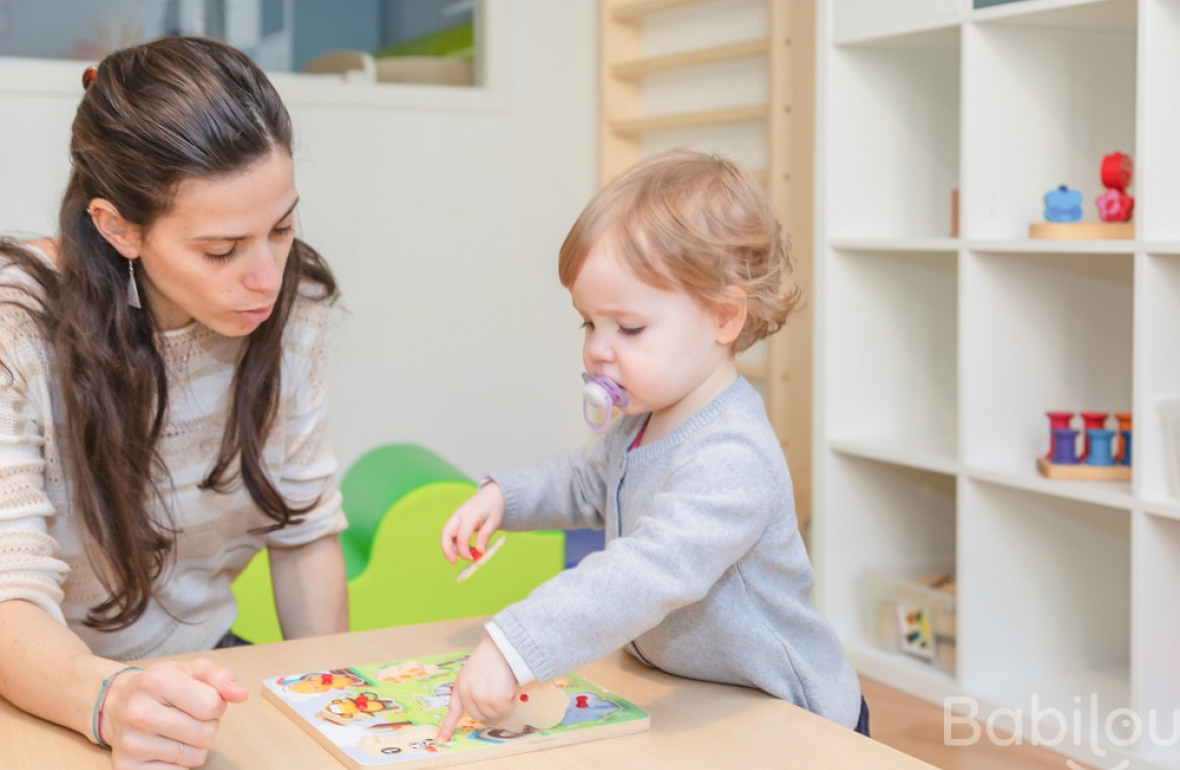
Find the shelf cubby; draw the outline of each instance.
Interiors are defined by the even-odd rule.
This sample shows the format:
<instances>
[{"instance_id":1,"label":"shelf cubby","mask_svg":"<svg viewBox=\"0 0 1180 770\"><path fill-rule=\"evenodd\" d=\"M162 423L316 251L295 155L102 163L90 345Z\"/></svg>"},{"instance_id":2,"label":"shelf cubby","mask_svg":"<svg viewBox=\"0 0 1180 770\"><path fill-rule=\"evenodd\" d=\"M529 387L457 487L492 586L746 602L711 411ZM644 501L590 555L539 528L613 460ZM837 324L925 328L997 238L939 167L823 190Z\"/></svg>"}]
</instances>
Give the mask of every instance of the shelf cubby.
<instances>
[{"instance_id":1,"label":"shelf cubby","mask_svg":"<svg viewBox=\"0 0 1180 770\"><path fill-rule=\"evenodd\" d=\"M951 235L952 191L958 187L959 155L959 57L957 28L952 37L914 38L912 47L896 40L894 45L846 45L834 49L832 78L842 85L829 93L833 118L828 128L834 151L828 159L831 184L828 194L832 238L871 238L890 239L943 238ZM873 128L867 139L864 132L868 125Z\"/></svg>"},{"instance_id":2,"label":"shelf cubby","mask_svg":"<svg viewBox=\"0 0 1180 770\"><path fill-rule=\"evenodd\" d=\"M970 480L962 491L959 525L960 548L959 569L960 678L964 688L988 702L1019 706L1027 710L1034 695L1041 706L1071 712L1076 706L1073 698L1095 694L1103 719L1114 710L1131 707L1130 667L1131 515L1128 511Z\"/></svg>"},{"instance_id":3,"label":"shelf cubby","mask_svg":"<svg viewBox=\"0 0 1180 770\"><path fill-rule=\"evenodd\" d=\"M860 647L873 647L864 620L864 596L866 575L873 570L891 570L914 564L953 563L955 551L955 480L953 476L855 457L836 455L830 467L832 478L828 504L840 506L848 515L824 528L823 541L840 543L839 550L823 553L827 584L834 593L829 593L826 612L835 624L845 643Z\"/></svg>"},{"instance_id":4,"label":"shelf cubby","mask_svg":"<svg viewBox=\"0 0 1180 770\"><path fill-rule=\"evenodd\" d=\"M1067 5L1030 14L1020 7L1040 5L1025 1L974 13L981 20L964 28L965 79L973 84L963 98L964 157L961 225L965 238L1027 239L1029 224L1044 221L1043 195L1063 183L1083 194L1083 221L1098 220L1094 199L1105 190L1099 177L1102 157L1117 150L1136 157L1136 3L1120 0Z\"/></svg>"},{"instance_id":5,"label":"shelf cubby","mask_svg":"<svg viewBox=\"0 0 1180 770\"><path fill-rule=\"evenodd\" d=\"M1180 691L1180 667L1173 665L1154 665L1155 661L1174 660L1180 645L1180 595L1173 588L1180 583L1180 521L1141 513L1136 519L1133 534L1135 558L1133 580L1142 587L1133 622L1135 630L1133 658L1141 663L1133 668L1133 689L1138 693L1136 711L1141 719L1152 718L1157 719L1161 737L1175 736L1180 728L1180 720L1175 719L1176 693ZM1180 767L1180 744L1149 740L1142 742L1141 753L1159 766Z\"/></svg>"},{"instance_id":6,"label":"shelf cubby","mask_svg":"<svg viewBox=\"0 0 1180 770\"><path fill-rule=\"evenodd\" d=\"M932 30L944 30L959 22L962 14L962 0L892 0L888 3L883 3L878 0L835 0L833 12L833 39L839 43L909 36Z\"/></svg>"},{"instance_id":7,"label":"shelf cubby","mask_svg":"<svg viewBox=\"0 0 1180 770\"><path fill-rule=\"evenodd\" d=\"M826 333L832 340L830 365L833 376L825 404L829 438L871 446L896 458L915 457L947 462L956 461L957 383L958 254L954 252L882 253L839 252L830 265L829 279L838 289L831 294L832 309Z\"/></svg>"},{"instance_id":8,"label":"shelf cubby","mask_svg":"<svg viewBox=\"0 0 1180 770\"><path fill-rule=\"evenodd\" d=\"M1142 229L1141 237L1153 242L1180 241L1180 217L1175 216L1180 207L1180 175L1175 172L1180 166L1180 142L1175 141L1180 134L1180 105L1175 97L1180 90L1180 5L1172 0L1147 0L1144 4L1143 45L1141 86L1144 94L1144 101L1152 105L1151 120L1141 121L1140 135L1145 151L1137 161L1134 188L1137 192L1136 215Z\"/></svg>"},{"instance_id":9,"label":"shelf cubby","mask_svg":"<svg viewBox=\"0 0 1180 770\"><path fill-rule=\"evenodd\" d=\"M1180 334L1164 333L1144 337L1140 345L1136 375L1136 399L1138 408L1133 426L1132 458L1136 463L1138 493L1148 500L1180 505ZM1180 256L1146 254L1140 257L1138 283L1140 323L1153 326L1161 330L1180 329Z\"/></svg>"},{"instance_id":10,"label":"shelf cubby","mask_svg":"<svg viewBox=\"0 0 1180 770\"><path fill-rule=\"evenodd\" d=\"M964 280L972 284L963 301L963 399L964 465L1021 478L1039 478L1034 461L1050 449L1048 410L1126 412L1132 409L1133 255L970 252L964 263ZM1130 495L1130 483L1118 482L1101 487ZM1059 481L1055 485L1099 484L1095 482Z\"/></svg>"}]
</instances>

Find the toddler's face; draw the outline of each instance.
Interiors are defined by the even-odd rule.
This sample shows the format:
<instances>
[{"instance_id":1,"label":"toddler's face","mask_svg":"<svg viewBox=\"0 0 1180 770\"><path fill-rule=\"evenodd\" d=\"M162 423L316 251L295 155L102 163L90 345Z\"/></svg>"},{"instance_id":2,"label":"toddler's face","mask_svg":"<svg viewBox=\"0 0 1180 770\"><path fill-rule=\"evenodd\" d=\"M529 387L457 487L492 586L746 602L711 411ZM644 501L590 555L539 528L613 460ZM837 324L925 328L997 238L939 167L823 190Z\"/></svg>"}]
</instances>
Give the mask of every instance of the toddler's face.
<instances>
[{"instance_id":1,"label":"toddler's face","mask_svg":"<svg viewBox=\"0 0 1180 770\"><path fill-rule=\"evenodd\" d=\"M570 289L574 305L584 322L583 364L590 375L606 375L627 392L628 404L622 411L629 414L653 413L649 433L659 424L661 435L675 428L728 386L735 376L731 348L718 340L719 318L684 291L659 289L642 281L618 256L609 240L600 241L590 252Z\"/></svg>"}]
</instances>

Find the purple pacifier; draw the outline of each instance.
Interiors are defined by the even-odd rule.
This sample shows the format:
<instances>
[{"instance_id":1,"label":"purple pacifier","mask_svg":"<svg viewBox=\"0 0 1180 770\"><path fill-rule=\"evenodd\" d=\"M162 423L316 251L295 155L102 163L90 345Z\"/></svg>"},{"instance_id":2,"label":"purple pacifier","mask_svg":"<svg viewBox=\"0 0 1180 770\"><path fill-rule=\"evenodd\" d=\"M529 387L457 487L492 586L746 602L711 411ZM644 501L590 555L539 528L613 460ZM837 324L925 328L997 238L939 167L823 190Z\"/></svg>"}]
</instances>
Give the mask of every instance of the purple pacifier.
<instances>
[{"instance_id":1,"label":"purple pacifier","mask_svg":"<svg viewBox=\"0 0 1180 770\"><path fill-rule=\"evenodd\" d=\"M582 390L584 419L589 427L597 432L606 428L612 418L612 407L625 407L628 401L627 396L620 386L605 376L593 376L583 373L582 377L585 384ZM594 419L591 414L596 415L598 419Z\"/></svg>"}]
</instances>

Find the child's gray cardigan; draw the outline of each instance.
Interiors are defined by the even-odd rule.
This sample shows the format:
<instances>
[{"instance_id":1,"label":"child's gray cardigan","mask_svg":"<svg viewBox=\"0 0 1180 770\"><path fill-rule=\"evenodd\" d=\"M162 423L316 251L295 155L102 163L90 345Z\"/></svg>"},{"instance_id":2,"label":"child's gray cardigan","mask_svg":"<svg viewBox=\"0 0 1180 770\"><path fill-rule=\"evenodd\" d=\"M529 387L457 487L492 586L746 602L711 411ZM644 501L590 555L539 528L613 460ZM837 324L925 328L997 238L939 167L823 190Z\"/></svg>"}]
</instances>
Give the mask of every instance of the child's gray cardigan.
<instances>
[{"instance_id":1,"label":"child's gray cardigan","mask_svg":"<svg viewBox=\"0 0 1180 770\"><path fill-rule=\"evenodd\" d=\"M647 416L623 416L606 434L582 450L529 468L491 474L505 495L505 530L605 528L606 547L537 588L528 598L501 611L493 619L540 681L548 680L624 646L643 661L677 676L756 687L848 727L856 726L860 708L860 685L829 622L810 604L814 576L797 527L790 476L778 441L768 422L761 396L741 378L667 437L629 452L628 448Z\"/></svg>"}]
</instances>

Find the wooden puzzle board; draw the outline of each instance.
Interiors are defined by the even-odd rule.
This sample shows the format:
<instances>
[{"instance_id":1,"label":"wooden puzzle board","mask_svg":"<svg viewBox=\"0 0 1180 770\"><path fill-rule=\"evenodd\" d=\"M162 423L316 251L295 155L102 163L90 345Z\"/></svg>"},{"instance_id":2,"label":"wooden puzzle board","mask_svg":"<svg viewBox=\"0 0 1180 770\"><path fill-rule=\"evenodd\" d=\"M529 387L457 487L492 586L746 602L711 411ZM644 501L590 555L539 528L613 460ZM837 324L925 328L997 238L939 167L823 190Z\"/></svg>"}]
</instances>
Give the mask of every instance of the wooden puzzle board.
<instances>
[{"instance_id":1,"label":"wooden puzzle board","mask_svg":"<svg viewBox=\"0 0 1180 770\"><path fill-rule=\"evenodd\" d=\"M540 732L511 733L487 727L465 716L448 743L434 746L433 739L449 704L450 688L469 652L447 654L289 675L264 681L263 694L346 766L353 768L395 766L417 769L452 766L486 759L643 731L650 727L650 716L644 710L572 673L554 681L569 697L569 706L560 725Z\"/></svg>"}]
</instances>

